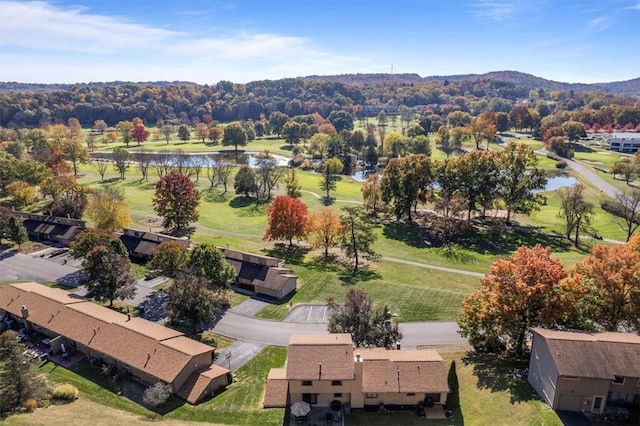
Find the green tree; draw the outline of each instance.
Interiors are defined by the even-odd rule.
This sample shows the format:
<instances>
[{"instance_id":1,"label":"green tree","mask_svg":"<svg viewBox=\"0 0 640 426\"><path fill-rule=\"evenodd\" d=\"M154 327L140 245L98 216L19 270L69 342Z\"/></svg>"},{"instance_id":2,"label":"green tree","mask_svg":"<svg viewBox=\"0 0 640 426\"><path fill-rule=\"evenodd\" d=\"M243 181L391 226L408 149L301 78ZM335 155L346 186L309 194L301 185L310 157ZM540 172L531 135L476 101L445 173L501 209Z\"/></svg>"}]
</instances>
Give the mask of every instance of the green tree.
<instances>
[{"instance_id":1,"label":"green tree","mask_svg":"<svg viewBox=\"0 0 640 426\"><path fill-rule=\"evenodd\" d=\"M340 110L338 111L332 111L327 118L326 121L330 122L335 128L338 133L342 132L343 130L347 130L351 131L354 127L354 123L353 116L349 112Z\"/></svg>"},{"instance_id":2,"label":"green tree","mask_svg":"<svg viewBox=\"0 0 640 426\"><path fill-rule=\"evenodd\" d=\"M113 306L113 300L131 298L136 294L137 288L135 284L135 279L131 273L130 268L130 263L126 249L120 240L111 240L108 245L97 246L87 253L83 262L83 269L85 273L85 284L90 296L99 301L109 301L109 307Z\"/></svg>"},{"instance_id":3,"label":"green tree","mask_svg":"<svg viewBox=\"0 0 640 426\"><path fill-rule=\"evenodd\" d=\"M393 208L397 221L407 215L409 222L412 221L411 209L419 202L425 202L427 193L433 182L433 175L432 166L430 158L422 154L412 154L405 157L390 160L384 171L381 183L382 199L385 203L393 203Z\"/></svg>"},{"instance_id":4,"label":"green tree","mask_svg":"<svg viewBox=\"0 0 640 426\"><path fill-rule=\"evenodd\" d=\"M201 324L207 327L212 324L215 316L221 311L222 307L228 304L224 291L220 290L215 291L208 288L207 279L203 276L188 274L183 274L176 278L166 291L168 296L167 307L173 321L178 321L183 320L189 323L192 335L196 335L199 325Z\"/></svg>"},{"instance_id":5,"label":"green tree","mask_svg":"<svg viewBox=\"0 0 640 426\"><path fill-rule=\"evenodd\" d=\"M72 163L74 174L77 178L78 172L78 165L86 163L90 161L90 157L85 146L82 143L80 138L66 138L61 144L60 148L66 160Z\"/></svg>"},{"instance_id":6,"label":"green tree","mask_svg":"<svg viewBox=\"0 0 640 426\"><path fill-rule=\"evenodd\" d=\"M279 111L275 111L270 114L269 119L269 125L271 132L275 132L278 138L280 138L282 130L285 124L289 121L289 117L285 114Z\"/></svg>"},{"instance_id":7,"label":"green tree","mask_svg":"<svg viewBox=\"0 0 640 426\"><path fill-rule=\"evenodd\" d=\"M561 204L558 216L565 220L565 232L567 239L571 240L571 233L575 231L575 246L578 247L579 237L580 231L586 230L590 226L594 208L593 204L587 202L584 198L582 185L579 184L570 188L561 188L558 192Z\"/></svg>"},{"instance_id":8,"label":"green tree","mask_svg":"<svg viewBox=\"0 0 640 426\"><path fill-rule=\"evenodd\" d=\"M161 270L162 275L171 278L176 278L180 273L184 272L188 265L190 254L189 249L184 246L184 245L174 241L165 241L159 245L154 249L152 258L149 265L151 269Z\"/></svg>"},{"instance_id":9,"label":"green tree","mask_svg":"<svg viewBox=\"0 0 640 426\"><path fill-rule=\"evenodd\" d=\"M293 168L288 170L286 174L283 178L286 186L286 192L289 197L294 198L300 198L302 194L301 191L301 185L297 177L295 168Z\"/></svg>"},{"instance_id":10,"label":"green tree","mask_svg":"<svg viewBox=\"0 0 640 426\"><path fill-rule=\"evenodd\" d=\"M532 148L526 145L509 142L505 149L499 152L498 163L501 170L498 189L499 194L507 206L507 224L511 223L511 212L529 213L541 203L541 195L533 191L544 189L547 181L545 172L537 167L538 160Z\"/></svg>"},{"instance_id":11,"label":"green tree","mask_svg":"<svg viewBox=\"0 0 640 426\"><path fill-rule=\"evenodd\" d=\"M325 199L325 203L329 203L331 199L330 192L336 189L336 183L339 179L338 173L339 173L343 170L344 166L341 160L335 157L329 159L325 161L324 168L323 178L322 178L320 187L326 193Z\"/></svg>"},{"instance_id":12,"label":"green tree","mask_svg":"<svg viewBox=\"0 0 640 426\"><path fill-rule=\"evenodd\" d=\"M46 383L44 378L37 368L36 362L32 358L22 355L26 350L26 346L17 340L13 332L5 332L0 335L0 376L0 415L11 410L21 407L23 403L30 399L34 399L38 400L44 397L46 393Z\"/></svg>"},{"instance_id":13,"label":"green tree","mask_svg":"<svg viewBox=\"0 0 640 426\"><path fill-rule=\"evenodd\" d=\"M302 137L301 124L293 120L289 120L282 128L282 135L284 136L285 140L288 144L294 145L298 144Z\"/></svg>"},{"instance_id":14,"label":"green tree","mask_svg":"<svg viewBox=\"0 0 640 426\"><path fill-rule=\"evenodd\" d=\"M113 150L112 159L114 163L115 170L120 173L120 178L124 181L126 171L129 167L130 153L123 148L117 148Z\"/></svg>"},{"instance_id":15,"label":"green tree","mask_svg":"<svg viewBox=\"0 0 640 426\"><path fill-rule=\"evenodd\" d=\"M185 142L190 140L191 134L191 132L189 126L183 124L179 126L178 131L178 137L181 141Z\"/></svg>"},{"instance_id":16,"label":"green tree","mask_svg":"<svg viewBox=\"0 0 640 426\"><path fill-rule=\"evenodd\" d=\"M357 274L360 264L361 259L375 260L378 258L377 254L373 251L372 246L377 238L373 231L372 226L367 223L364 216L364 210L360 207L342 207L343 214L340 216L341 230L340 246L347 257L353 261L352 275Z\"/></svg>"},{"instance_id":17,"label":"green tree","mask_svg":"<svg viewBox=\"0 0 640 426\"><path fill-rule=\"evenodd\" d=\"M22 244L28 240L28 234L26 229L22 221L18 218L14 216L9 216L6 226L6 236L9 240L18 245L18 249L20 249Z\"/></svg>"},{"instance_id":18,"label":"green tree","mask_svg":"<svg viewBox=\"0 0 640 426\"><path fill-rule=\"evenodd\" d=\"M122 140L122 141L128 147L132 139L131 133L134 126L132 122L128 121L121 121L116 124L115 128L117 133Z\"/></svg>"},{"instance_id":19,"label":"green tree","mask_svg":"<svg viewBox=\"0 0 640 426\"><path fill-rule=\"evenodd\" d=\"M238 146L246 146L247 142L247 134L241 123L235 122L227 125L224 129L224 133L222 143L223 146L229 146L233 145L237 154Z\"/></svg>"},{"instance_id":20,"label":"green tree","mask_svg":"<svg viewBox=\"0 0 640 426\"><path fill-rule=\"evenodd\" d=\"M206 278L209 287L213 289L227 289L235 278L236 274L234 269L227 261L222 251L216 247L210 244L200 244L193 248L189 256L189 266L195 274Z\"/></svg>"},{"instance_id":21,"label":"green tree","mask_svg":"<svg viewBox=\"0 0 640 426\"><path fill-rule=\"evenodd\" d=\"M242 165L238 171L235 176L234 183L234 187L236 194L243 194L247 197L249 197L253 194L257 194L258 188L255 171L251 167L247 165Z\"/></svg>"},{"instance_id":22,"label":"green tree","mask_svg":"<svg viewBox=\"0 0 640 426\"><path fill-rule=\"evenodd\" d=\"M374 308L372 300L362 289L349 289L346 295L345 305L338 305L330 299L329 305L336 311L331 317L328 327L330 333L350 333L356 347L383 347L389 349L393 348L402 338L397 323L393 321L391 313L387 305Z\"/></svg>"},{"instance_id":23,"label":"green tree","mask_svg":"<svg viewBox=\"0 0 640 426\"><path fill-rule=\"evenodd\" d=\"M97 228L90 228L79 234L75 241L71 243L69 252L72 257L77 259L84 256L94 248L100 246L105 246L109 245L111 241L115 239L113 231Z\"/></svg>"}]
</instances>

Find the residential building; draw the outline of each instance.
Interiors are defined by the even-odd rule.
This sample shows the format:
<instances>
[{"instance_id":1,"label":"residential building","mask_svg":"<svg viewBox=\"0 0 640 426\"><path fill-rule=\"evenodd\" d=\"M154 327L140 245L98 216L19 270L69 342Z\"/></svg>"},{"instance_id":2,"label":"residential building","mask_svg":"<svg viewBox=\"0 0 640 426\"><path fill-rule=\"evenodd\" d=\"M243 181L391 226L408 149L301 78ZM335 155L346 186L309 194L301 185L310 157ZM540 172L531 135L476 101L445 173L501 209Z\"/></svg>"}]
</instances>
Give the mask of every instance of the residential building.
<instances>
[{"instance_id":1,"label":"residential building","mask_svg":"<svg viewBox=\"0 0 640 426\"><path fill-rule=\"evenodd\" d=\"M132 258L136 258L144 260L149 260L152 258L154 249L163 242L171 241L182 245L188 249L191 245L190 241L185 239L177 238L162 234L133 229L124 228L122 233L119 238Z\"/></svg>"},{"instance_id":2,"label":"residential building","mask_svg":"<svg viewBox=\"0 0 640 426\"><path fill-rule=\"evenodd\" d=\"M531 355L528 376L528 381L544 400L554 409L561 410L601 413L609 406L622 405L640 406L640 336L632 334L611 332L601 333L562 331L534 328Z\"/></svg>"},{"instance_id":3,"label":"residential building","mask_svg":"<svg viewBox=\"0 0 640 426\"><path fill-rule=\"evenodd\" d=\"M323 335L294 335L290 338L286 368L272 369L268 377L263 403L264 407L284 407L299 401L304 401L314 405L328 407L336 400L342 404L349 403L353 408L378 407L382 404L403 407L413 407L427 400L438 405L444 405L449 391L444 361L435 350L388 350L380 348L354 348L351 334L327 334Z\"/></svg>"},{"instance_id":4,"label":"residential building","mask_svg":"<svg viewBox=\"0 0 640 426\"><path fill-rule=\"evenodd\" d=\"M47 216L15 211L14 214L23 221L23 224L27 230L29 237L35 240L40 240L56 242L65 246L69 246L80 233L84 231L86 227L84 221L52 216Z\"/></svg>"},{"instance_id":5,"label":"residential building","mask_svg":"<svg viewBox=\"0 0 640 426\"><path fill-rule=\"evenodd\" d=\"M129 374L149 384L161 381L170 385L173 393L190 403L194 404L222 389L230 383L229 370L213 364L214 348L186 337L180 332L146 320L125 315L94 303L87 299L60 289L55 289L32 282L7 285L0 290L0 308L28 331L36 331L48 337L51 350L54 354L69 351L78 351L93 359L103 362Z\"/></svg>"},{"instance_id":6,"label":"residential building","mask_svg":"<svg viewBox=\"0 0 640 426\"><path fill-rule=\"evenodd\" d=\"M263 256L225 248L220 248L224 254L227 261L236 271L236 285L241 289L279 299L283 299L296 290L297 284L297 276L293 274L292 270L285 267L285 261L274 257Z\"/></svg>"}]
</instances>

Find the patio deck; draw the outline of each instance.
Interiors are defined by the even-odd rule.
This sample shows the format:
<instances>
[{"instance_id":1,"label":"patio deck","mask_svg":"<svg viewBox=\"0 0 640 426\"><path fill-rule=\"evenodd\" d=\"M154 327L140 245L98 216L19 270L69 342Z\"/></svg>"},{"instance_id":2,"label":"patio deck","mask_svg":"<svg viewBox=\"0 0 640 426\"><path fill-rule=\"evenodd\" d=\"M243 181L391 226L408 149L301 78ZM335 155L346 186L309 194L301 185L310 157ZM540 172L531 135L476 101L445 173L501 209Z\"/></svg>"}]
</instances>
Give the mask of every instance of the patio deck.
<instances>
[{"instance_id":1,"label":"patio deck","mask_svg":"<svg viewBox=\"0 0 640 426\"><path fill-rule=\"evenodd\" d=\"M339 415L329 407L312 407L311 412L306 416L301 418L297 418L291 414L290 419L290 426L297 426L301 425L308 426L344 426L344 416L341 411ZM328 415L331 415L330 420L328 420Z\"/></svg>"}]
</instances>

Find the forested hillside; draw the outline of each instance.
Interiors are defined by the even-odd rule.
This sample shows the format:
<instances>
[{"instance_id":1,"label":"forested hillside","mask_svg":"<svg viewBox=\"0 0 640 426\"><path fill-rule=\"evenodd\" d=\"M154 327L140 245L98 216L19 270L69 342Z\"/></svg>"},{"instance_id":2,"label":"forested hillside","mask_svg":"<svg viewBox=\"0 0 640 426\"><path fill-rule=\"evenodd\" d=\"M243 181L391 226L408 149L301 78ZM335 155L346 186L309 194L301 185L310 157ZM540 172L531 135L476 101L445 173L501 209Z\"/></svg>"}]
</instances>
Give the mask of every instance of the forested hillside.
<instances>
[{"instance_id":1,"label":"forested hillside","mask_svg":"<svg viewBox=\"0 0 640 426\"><path fill-rule=\"evenodd\" d=\"M421 77L415 74L363 74L256 81L245 84L222 81L212 86L183 82L128 83L123 82L76 84L65 87L53 85L56 90L47 91L45 85L26 85L19 83L1 83L5 92L0 94L0 126L16 128L41 126L54 123L66 123L69 118L77 118L83 126L91 126L97 120L104 120L110 127L121 121L138 117L151 124L161 120L174 120L186 123L215 120L225 122L236 120L259 120L278 110L290 117L314 113L326 117L333 111L342 110L351 113L354 117L373 116L383 110L394 115L404 108L421 109L427 108L443 116L457 110L477 115L484 111L497 112L508 112L517 104L525 101L535 108L555 110L599 109L606 106L634 106L639 100L635 97L603 92L618 87L621 92L640 93L640 80L602 85L581 85L574 90L572 85L552 82L522 73L502 72L481 76ZM593 86L603 91L581 91Z\"/></svg>"}]
</instances>

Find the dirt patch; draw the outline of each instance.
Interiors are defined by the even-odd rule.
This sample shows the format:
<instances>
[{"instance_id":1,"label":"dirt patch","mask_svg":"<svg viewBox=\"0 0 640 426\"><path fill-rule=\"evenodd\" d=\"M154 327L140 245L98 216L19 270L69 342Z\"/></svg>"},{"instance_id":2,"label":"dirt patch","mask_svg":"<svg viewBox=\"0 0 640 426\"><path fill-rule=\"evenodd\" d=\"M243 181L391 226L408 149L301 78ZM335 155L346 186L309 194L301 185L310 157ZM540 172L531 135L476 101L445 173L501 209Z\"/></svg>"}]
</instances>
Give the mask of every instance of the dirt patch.
<instances>
[{"instance_id":1,"label":"dirt patch","mask_svg":"<svg viewBox=\"0 0 640 426\"><path fill-rule=\"evenodd\" d=\"M163 224L163 219L161 218L150 218L152 219L147 219L140 221L141 224L146 226L158 228L162 228Z\"/></svg>"}]
</instances>

